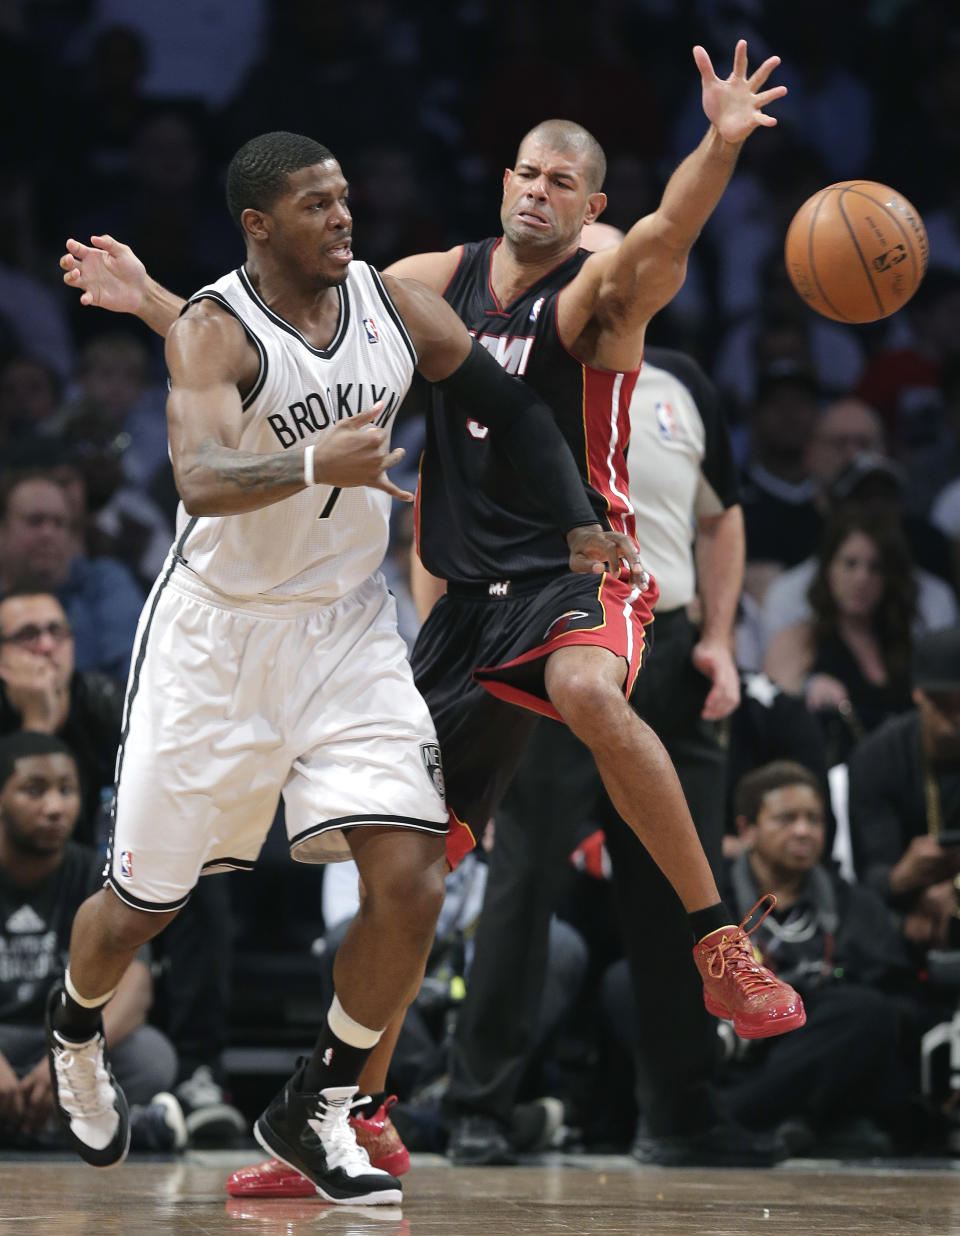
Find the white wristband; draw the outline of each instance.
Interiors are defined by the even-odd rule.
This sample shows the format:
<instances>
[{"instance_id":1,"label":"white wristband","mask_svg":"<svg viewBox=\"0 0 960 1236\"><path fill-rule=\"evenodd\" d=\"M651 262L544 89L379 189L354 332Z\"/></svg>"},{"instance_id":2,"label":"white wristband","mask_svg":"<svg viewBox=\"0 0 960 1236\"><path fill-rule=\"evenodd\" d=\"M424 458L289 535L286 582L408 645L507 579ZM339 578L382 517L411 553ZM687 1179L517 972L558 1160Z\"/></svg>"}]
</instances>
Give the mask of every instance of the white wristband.
<instances>
[{"instance_id":1,"label":"white wristband","mask_svg":"<svg viewBox=\"0 0 960 1236\"><path fill-rule=\"evenodd\" d=\"M314 460L315 444L310 444L305 449L303 458L304 472L304 481L307 486L312 486L316 484L314 469Z\"/></svg>"}]
</instances>

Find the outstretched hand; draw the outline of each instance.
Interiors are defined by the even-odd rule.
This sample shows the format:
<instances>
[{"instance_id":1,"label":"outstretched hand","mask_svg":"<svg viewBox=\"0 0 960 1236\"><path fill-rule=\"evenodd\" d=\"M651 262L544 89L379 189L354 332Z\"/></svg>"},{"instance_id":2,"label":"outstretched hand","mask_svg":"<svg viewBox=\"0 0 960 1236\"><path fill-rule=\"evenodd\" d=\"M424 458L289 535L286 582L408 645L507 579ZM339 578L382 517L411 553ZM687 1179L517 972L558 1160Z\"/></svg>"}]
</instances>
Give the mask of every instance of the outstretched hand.
<instances>
[{"instance_id":1,"label":"outstretched hand","mask_svg":"<svg viewBox=\"0 0 960 1236\"><path fill-rule=\"evenodd\" d=\"M401 501L412 502L415 495L396 486L386 473L389 468L398 464L405 454L404 448L388 449L387 431L375 423L383 409L383 402L379 401L370 408L351 418L340 421L316 448L315 469L318 479L323 483L338 487L366 486L380 489Z\"/></svg>"},{"instance_id":2,"label":"outstretched hand","mask_svg":"<svg viewBox=\"0 0 960 1236\"><path fill-rule=\"evenodd\" d=\"M72 238L66 241L67 253L62 256L59 264L64 273L63 280L66 286L82 290L81 305L96 306L117 312L137 314L142 304L147 277L144 265L129 246L118 241L108 235L92 236L90 247Z\"/></svg>"},{"instance_id":3,"label":"outstretched hand","mask_svg":"<svg viewBox=\"0 0 960 1236\"><path fill-rule=\"evenodd\" d=\"M725 79L718 78L706 49L698 45L693 48L693 55L701 76L703 111L724 140L731 143L742 142L757 126L772 127L778 123L776 118L762 111L768 104L786 95L787 86L777 86L767 90L761 90L771 73L781 62L778 56L770 56L747 78L747 42L742 39L737 42L732 73Z\"/></svg>"},{"instance_id":4,"label":"outstretched hand","mask_svg":"<svg viewBox=\"0 0 960 1236\"><path fill-rule=\"evenodd\" d=\"M588 525L574 528L567 535L567 543L570 551L569 566L572 571L579 573L601 574L608 571L614 575L619 575L621 568L621 560L625 561L629 569L632 583L644 591L649 585L649 575L642 565L637 548L632 539L624 534L602 530L599 525Z\"/></svg>"}]
</instances>

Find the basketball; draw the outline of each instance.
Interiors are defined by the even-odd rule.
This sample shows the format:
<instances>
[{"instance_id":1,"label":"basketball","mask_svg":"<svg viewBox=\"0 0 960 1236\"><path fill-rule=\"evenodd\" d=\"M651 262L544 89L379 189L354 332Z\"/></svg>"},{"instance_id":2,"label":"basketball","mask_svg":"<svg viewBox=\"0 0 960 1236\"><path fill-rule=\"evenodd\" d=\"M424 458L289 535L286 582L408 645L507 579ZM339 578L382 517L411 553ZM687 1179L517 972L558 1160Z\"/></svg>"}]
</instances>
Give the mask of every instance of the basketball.
<instances>
[{"instance_id":1,"label":"basketball","mask_svg":"<svg viewBox=\"0 0 960 1236\"><path fill-rule=\"evenodd\" d=\"M810 308L833 320L850 323L866 323L888 317L902 307L916 291L927 268L928 244L924 223L911 203L894 189L872 181L841 181L818 191L799 208L788 229L785 242L785 264L793 286Z\"/></svg>"}]
</instances>

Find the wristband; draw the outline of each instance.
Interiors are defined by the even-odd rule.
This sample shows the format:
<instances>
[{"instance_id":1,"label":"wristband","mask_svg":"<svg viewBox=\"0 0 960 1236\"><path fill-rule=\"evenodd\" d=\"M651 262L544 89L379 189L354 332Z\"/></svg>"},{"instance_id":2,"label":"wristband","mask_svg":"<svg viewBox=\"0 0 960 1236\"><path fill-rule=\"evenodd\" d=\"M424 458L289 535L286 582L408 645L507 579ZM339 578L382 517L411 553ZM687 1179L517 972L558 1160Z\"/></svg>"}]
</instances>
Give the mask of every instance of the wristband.
<instances>
[{"instance_id":1,"label":"wristband","mask_svg":"<svg viewBox=\"0 0 960 1236\"><path fill-rule=\"evenodd\" d=\"M314 469L314 460L315 444L310 444L305 449L303 458L304 472L304 483L308 486L312 486L316 484Z\"/></svg>"}]
</instances>

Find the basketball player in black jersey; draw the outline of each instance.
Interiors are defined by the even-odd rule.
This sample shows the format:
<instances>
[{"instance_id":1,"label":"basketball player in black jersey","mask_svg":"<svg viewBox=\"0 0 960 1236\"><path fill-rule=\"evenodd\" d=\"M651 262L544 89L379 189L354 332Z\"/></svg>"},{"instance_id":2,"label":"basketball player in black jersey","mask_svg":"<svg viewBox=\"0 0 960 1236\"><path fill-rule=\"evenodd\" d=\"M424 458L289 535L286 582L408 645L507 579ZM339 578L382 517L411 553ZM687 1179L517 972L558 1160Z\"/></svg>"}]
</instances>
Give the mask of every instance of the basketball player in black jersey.
<instances>
[{"instance_id":1,"label":"basketball player in black jersey","mask_svg":"<svg viewBox=\"0 0 960 1236\"><path fill-rule=\"evenodd\" d=\"M562 719L589 748L613 803L675 889L689 916L708 1010L734 1020L740 1032L753 1038L785 1032L805 1020L799 996L755 963L744 930L731 923L690 818L675 772L658 739L628 706L656 596L655 584L641 591L624 578L581 579L567 572L535 500L526 498L483 423L464 409L441 418L434 407L420 473L418 548L428 572L450 583L420 634L412 659L417 681L433 714L444 756L450 809L475 833L482 828L509 782L536 714ZM442 292L488 351L547 398L576 457L597 518L608 529L633 532L624 456L627 403L641 362L646 324L681 288L689 251L723 193L744 141L755 128L777 124L763 109L786 93L786 87L763 88L780 58L770 57L748 77L746 43L739 41L730 77L718 79L705 48L694 48L710 129L670 178L657 211L636 223L619 246L592 255L579 251L579 232L605 208L603 150L591 135L571 121L546 121L526 135L503 181L502 238L401 260L388 269ZM182 303L149 279L128 249L109 238L95 238L93 249L71 240L62 263L67 284L83 289L83 302L135 313L163 334Z\"/></svg>"}]
</instances>

